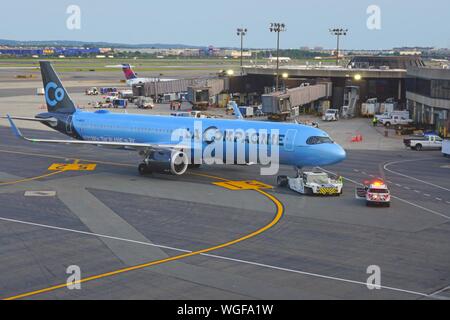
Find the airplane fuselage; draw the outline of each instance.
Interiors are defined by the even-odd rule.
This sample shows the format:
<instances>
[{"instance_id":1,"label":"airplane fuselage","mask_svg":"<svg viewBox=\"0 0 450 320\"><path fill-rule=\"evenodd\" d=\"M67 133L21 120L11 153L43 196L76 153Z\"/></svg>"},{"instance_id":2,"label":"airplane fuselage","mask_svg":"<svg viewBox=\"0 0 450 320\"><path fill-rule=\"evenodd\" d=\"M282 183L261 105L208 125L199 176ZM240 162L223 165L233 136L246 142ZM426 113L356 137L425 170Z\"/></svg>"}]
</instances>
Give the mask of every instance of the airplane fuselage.
<instances>
[{"instance_id":1,"label":"airplane fuselage","mask_svg":"<svg viewBox=\"0 0 450 320\"><path fill-rule=\"evenodd\" d=\"M74 114L63 116L59 114L54 115L47 113L39 117L57 117L59 125L55 129L76 139L90 141L140 143L163 144L172 144L179 141L173 141L173 133L181 129L192 134L192 147L194 143L194 137L200 133L202 137L200 149L205 150L212 141L210 135L220 133L225 141L227 135L226 131L242 132L256 132L258 137L262 132L267 132L268 137L264 141L247 137L245 151L245 156L248 161L251 144L256 144L255 148L267 147L270 153L274 148L274 144L278 144L279 156L279 164L290 165L298 167L331 165L344 160L346 156L345 151L337 144L332 142L316 144L310 144L311 138L318 137L325 140L330 138L324 131L312 127L295 124L278 123L257 121L213 119L203 119L166 116L159 116L124 114L113 113L103 110L95 112L82 112L78 110ZM237 142L230 146L237 150ZM230 148L229 144L224 144L224 148Z\"/></svg>"},{"instance_id":2,"label":"airplane fuselage","mask_svg":"<svg viewBox=\"0 0 450 320\"><path fill-rule=\"evenodd\" d=\"M127 85L131 87L135 85L144 84L148 82L156 81L156 79L140 78L134 78L132 79L128 79L127 81Z\"/></svg>"}]
</instances>

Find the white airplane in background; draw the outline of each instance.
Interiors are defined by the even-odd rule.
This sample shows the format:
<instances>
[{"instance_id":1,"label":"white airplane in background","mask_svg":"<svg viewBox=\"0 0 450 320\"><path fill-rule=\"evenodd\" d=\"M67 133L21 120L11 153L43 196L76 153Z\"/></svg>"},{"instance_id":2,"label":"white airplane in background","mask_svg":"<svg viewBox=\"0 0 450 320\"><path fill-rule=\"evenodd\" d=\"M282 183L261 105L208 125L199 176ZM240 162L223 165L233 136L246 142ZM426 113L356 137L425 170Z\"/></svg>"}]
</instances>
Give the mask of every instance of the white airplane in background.
<instances>
[{"instance_id":1,"label":"white airplane in background","mask_svg":"<svg viewBox=\"0 0 450 320\"><path fill-rule=\"evenodd\" d=\"M107 66L105 67L114 68L122 68L123 71L125 76L127 85L131 87L134 85L138 84L142 84L150 82L163 82L172 81L176 79L172 79L150 78L144 78L138 77L138 76L133 70L131 65L129 64L121 64L123 65L111 66Z\"/></svg>"},{"instance_id":2,"label":"white airplane in background","mask_svg":"<svg viewBox=\"0 0 450 320\"><path fill-rule=\"evenodd\" d=\"M287 63L291 61L291 58L287 57L279 57L278 59L280 63ZM277 61L277 57L270 57L266 59L271 63L276 63Z\"/></svg>"}]
</instances>

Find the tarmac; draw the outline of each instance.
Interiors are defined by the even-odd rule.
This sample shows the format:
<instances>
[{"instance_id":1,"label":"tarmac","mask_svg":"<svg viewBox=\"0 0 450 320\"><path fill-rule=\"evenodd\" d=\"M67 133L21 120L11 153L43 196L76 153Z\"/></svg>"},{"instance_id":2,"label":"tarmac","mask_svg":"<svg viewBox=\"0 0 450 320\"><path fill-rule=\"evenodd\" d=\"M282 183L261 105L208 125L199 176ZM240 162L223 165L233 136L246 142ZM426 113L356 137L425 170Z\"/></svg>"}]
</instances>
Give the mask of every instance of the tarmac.
<instances>
[{"instance_id":1,"label":"tarmac","mask_svg":"<svg viewBox=\"0 0 450 320\"><path fill-rule=\"evenodd\" d=\"M355 119L319 125L348 150L348 159L339 165L323 168L346 178L342 197L306 197L289 190L276 187L276 177L260 175L258 166L204 166L181 177L158 175L143 177L138 175L137 166L141 160L136 153L91 147L53 146L26 143L14 137L9 127L0 122L0 299L54 299L164 299L175 300L224 299L239 300L294 299L450 299L450 162L437 151L417 152L403 149L401 139L392 135L387 138L371 127L368 119ZM367 208L363 201L355 199L355 186L376 176L387 180L394 197L391 208ZM38 113L42 98L20 87L13 94L0 96L0 113L28 116ZM31 137L62 138L61 134L29 127L27 123L19 122L24 134ZM79 266L82 281L80 290L68 290L68 266ZM371 265L381 269L381 288L370 290L367 285ZM350 143L352 135L359 133L365 137L362 143ZM226 189L219 182L241 185L239 190ZM280 174L295 175L292 168L282 167ZM257 188L247 181L259 181ZM0 92L11 90L0 85ZM74 96L81 99L83 95L75 92Z\"/></svg>"}]
</instances>

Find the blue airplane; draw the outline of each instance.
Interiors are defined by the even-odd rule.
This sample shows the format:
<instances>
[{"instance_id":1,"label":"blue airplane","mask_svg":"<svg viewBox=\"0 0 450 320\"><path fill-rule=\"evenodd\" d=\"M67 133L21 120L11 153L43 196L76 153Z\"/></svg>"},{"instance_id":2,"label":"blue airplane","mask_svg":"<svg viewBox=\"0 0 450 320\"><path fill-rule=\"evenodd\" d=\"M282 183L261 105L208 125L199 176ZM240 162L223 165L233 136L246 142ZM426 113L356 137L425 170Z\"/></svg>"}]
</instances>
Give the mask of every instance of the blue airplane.
<instances>
[{"instance_id":1,"label":"blue airplane","mask_svg":"<svg viewBox=\"0 0 450 320\"><path fill-rule=\"evenodd\" d=\"M258 132L268 131L266 141L248 139L232 140L226 147L236 149L240 148L239 143L244 144L245 161L251 162L250 151L252 142L259 149L266 147L269 153L276 149L279 153L279 164L292 166L296 168L332 165L343 161L346 157L346 153L342 147L332 141L328 134L321 130L312 127L296 124L278 123L244 120L238 108L234 105L237 120L211 119L202 119L186 117L121 114L112 113L106 110L87 112L78 110L53 68L50 62L42 61L40 63L48 112L38 114L35 118L15 117L7 116L14 133L19 138L35 143L78 145L89 145L138 151L144 160L139 166L139 174L145 174L154 172L181 175L185 173L190 166L198 166L202 163L195 162L192 153L188 154L187 149L200 149L196 151L205 151L217 137L217 132L222 133L225 140L228 130L254 130ZM16 126L13 120L37 121L72 138L67 140L34 139L25 137ZM192 144L180 146L179 141L173 141L173 133L181 129L191 134ZM199 124L203 131L200 144L194 137ZM240 164L235 156L231 160L224 157L223 162L227 164ZM254 164L261 164L258 158ZM271 136L271 132L278 133Z\"/></svg>"}]
</instances>

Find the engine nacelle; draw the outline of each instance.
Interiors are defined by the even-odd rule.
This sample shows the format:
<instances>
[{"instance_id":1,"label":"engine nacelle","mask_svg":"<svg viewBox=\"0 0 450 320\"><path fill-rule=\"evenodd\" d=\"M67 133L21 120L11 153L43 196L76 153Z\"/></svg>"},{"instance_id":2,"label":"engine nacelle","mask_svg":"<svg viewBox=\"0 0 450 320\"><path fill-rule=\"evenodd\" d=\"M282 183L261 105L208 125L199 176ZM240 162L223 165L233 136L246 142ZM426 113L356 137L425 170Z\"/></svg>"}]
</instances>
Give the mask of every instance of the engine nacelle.
<instances>
[{"instance_id":1,"label":"engine nacelle","mask_svg":"<svg viewBox=\"0 0 450 320\"><path fill-rule=\"evenodd\" d=\"M155 151L146 161L148 167L151 172L163 173L177 175L183 175L187 171L189 163L188 157L185 152L179 151L171 151Z\"/></svg>"}]
</instances>

